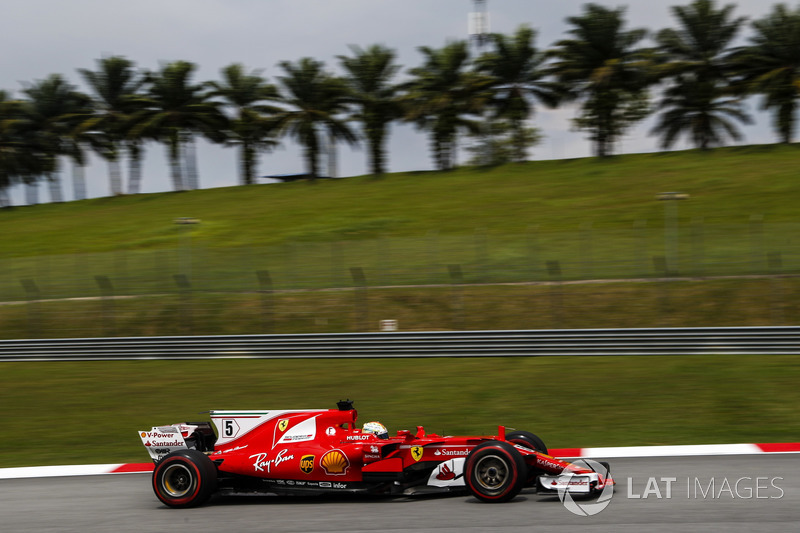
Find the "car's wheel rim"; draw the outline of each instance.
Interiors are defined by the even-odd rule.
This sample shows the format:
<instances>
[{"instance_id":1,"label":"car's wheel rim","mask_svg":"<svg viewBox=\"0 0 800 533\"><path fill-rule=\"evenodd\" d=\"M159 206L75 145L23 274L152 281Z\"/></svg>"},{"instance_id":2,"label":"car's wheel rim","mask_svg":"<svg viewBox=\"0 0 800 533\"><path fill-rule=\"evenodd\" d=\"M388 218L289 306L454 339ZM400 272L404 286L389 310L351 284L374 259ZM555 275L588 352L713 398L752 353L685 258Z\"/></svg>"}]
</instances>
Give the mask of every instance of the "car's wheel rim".
<instances>
[{"instance_id":1,"label":"car's wheel rim","mask_svg":"<svg viewBox=\"0 0 800 533\"><path fill-rule=\"evenodd\" d=\"M174 464L167 467L164 472L162 485L169 496L175 498L180 498L186 496L192 489L194 485L194 477L189 469L184 465L178 464Z\"/></svg>"},{"instance_id":2,"label":"car's wheel rim","mask_svg":"<svg viewBox=\"0 0 800 533\"><path fill-rule=\"evenodd\" d=\"M479 485L486 491L490 493L499 492L503 489L510 475L510 470L507 463L503 458L493 455L489 455L479 459L475 464L476 479Z\"/></svg>"}]
</instances>

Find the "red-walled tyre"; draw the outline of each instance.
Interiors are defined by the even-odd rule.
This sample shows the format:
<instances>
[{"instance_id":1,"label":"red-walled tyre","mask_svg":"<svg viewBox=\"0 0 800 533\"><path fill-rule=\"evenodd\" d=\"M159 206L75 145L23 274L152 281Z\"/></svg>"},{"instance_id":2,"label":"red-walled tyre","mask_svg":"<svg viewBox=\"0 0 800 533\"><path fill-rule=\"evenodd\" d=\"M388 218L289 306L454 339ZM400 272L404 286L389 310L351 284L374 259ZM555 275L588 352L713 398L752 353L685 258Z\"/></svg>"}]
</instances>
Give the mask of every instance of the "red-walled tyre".
<instances>
[{"instance_id":1,"label":"red-walled tyre","mask_svg":"<svg viewBox=\"0 0 800 533\"><path fill-rule=\"evenodd\" d=\"M506 441L511 443L529 448L541 453L548 454L548 450L541 438L534 434L526 431L516 431L506 434ZM527 468L527 474L526 485L535 487L537 475L542 474L541 470L530 464Z\"/></svg>"},{"instance_id":2,"label":"red-walled tyre","mask_svg":"<svg viewBox=\"0 0 800 533\"><path fill-rule=\"evenodd\" d=\"M198 506L206 502L216 489L217 479L217 473L215 465L204 453L191 449L183 449L171 453L164 457L156 466L153 473L153 488L158 499L168 506L176 508L184 508Z\"/></svg>"},{"instance_id":3,"label":"red-walled tyre","mask_svg":"<svg viewBox=\"0 0 800 533\"><path fill-rule=\"evenodd\" d=\"M470 492L478 499L485 502L499 503L511 500L521 491L527 481L527 466L521 455L511 444L501 441L488 441L475 447L468 456L465 465L465 481Z\"/></svg>"},{"instance_id":4,"label":"red-walled tyre","mask_svg":"<svg viewBox=\"0 0 800 533\"><path fill-rule=\"evenodd\" d=\"M534 434L526 431L516 431L506 434L506 441L526 447L545 454L548 454L548 450L541 438Z\"/></svg>"}]
</instances>

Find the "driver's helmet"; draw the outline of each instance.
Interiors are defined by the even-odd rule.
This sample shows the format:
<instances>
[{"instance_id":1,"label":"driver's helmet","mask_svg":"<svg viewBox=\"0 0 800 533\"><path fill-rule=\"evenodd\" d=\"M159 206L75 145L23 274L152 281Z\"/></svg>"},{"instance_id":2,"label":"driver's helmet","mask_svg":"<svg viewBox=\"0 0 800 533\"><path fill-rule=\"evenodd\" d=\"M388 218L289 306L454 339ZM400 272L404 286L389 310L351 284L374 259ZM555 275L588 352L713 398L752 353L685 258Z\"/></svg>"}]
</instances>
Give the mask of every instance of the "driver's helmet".
<instances>
[{"instance_id":1,"label":"driver's helmet","mask_svg":"<svg viewBox=\"0 0 800 533\"><path fill-rule=\"evenodd\" d=\"M381 423L376 421L372 421L364 424L362 429L362 433L370 433L376 436L381 439L388 439L388 431L386 427Z\"/></svg>"}]
</instances>

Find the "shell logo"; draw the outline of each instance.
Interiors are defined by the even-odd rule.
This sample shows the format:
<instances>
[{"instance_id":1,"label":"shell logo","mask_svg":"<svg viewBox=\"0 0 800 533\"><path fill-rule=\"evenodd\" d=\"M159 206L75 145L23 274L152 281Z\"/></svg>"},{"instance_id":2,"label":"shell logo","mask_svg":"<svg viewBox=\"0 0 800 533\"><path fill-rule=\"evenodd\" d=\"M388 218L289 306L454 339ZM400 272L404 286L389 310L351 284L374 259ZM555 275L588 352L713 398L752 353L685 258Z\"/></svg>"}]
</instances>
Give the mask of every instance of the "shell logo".
<instances>
[{"instance_id":1,"label":"shell logo","mask_svg":"<svg viewBox=\"0 0 800 533\"><path fill-rule=\"evenodd\" d=\"M323 455L320 461L320 464L327 475L344 475L347 469L350 465L349 461L343 452L337 449L338 450L332 450Z\"/></svg>"},{"instance_id":2,"label":"shell logo","mask_svg":"<svg viewBox=\"0 0 800 533\"><path fill-rule=\"evenodd\" d=\"M286 430L288 426L289 420L287 419L283 419L278 422L278 429L282 432Z\"/></svg>"}]
</instances>

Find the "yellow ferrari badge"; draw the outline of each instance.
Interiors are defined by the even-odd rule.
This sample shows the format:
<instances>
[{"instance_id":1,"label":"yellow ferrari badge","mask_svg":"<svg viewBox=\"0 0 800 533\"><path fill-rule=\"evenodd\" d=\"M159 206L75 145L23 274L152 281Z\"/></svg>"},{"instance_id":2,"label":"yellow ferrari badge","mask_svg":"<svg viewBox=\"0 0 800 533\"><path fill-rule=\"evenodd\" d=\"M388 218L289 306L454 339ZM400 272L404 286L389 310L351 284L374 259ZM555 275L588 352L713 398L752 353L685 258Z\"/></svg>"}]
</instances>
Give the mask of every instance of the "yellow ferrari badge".
<instances>
[{"instance_id":1,"label":"yellow ferrari badge","mask_svg":"<svg viewBox=\"0 0 800 533\"><path fill-rule=\"evenodd\" d=\"M421 446L412 446L411 449L411 453L412 457L415 461L419 461L422 457L424 452L424 448Z\"/></svg>"}]
</instances>

